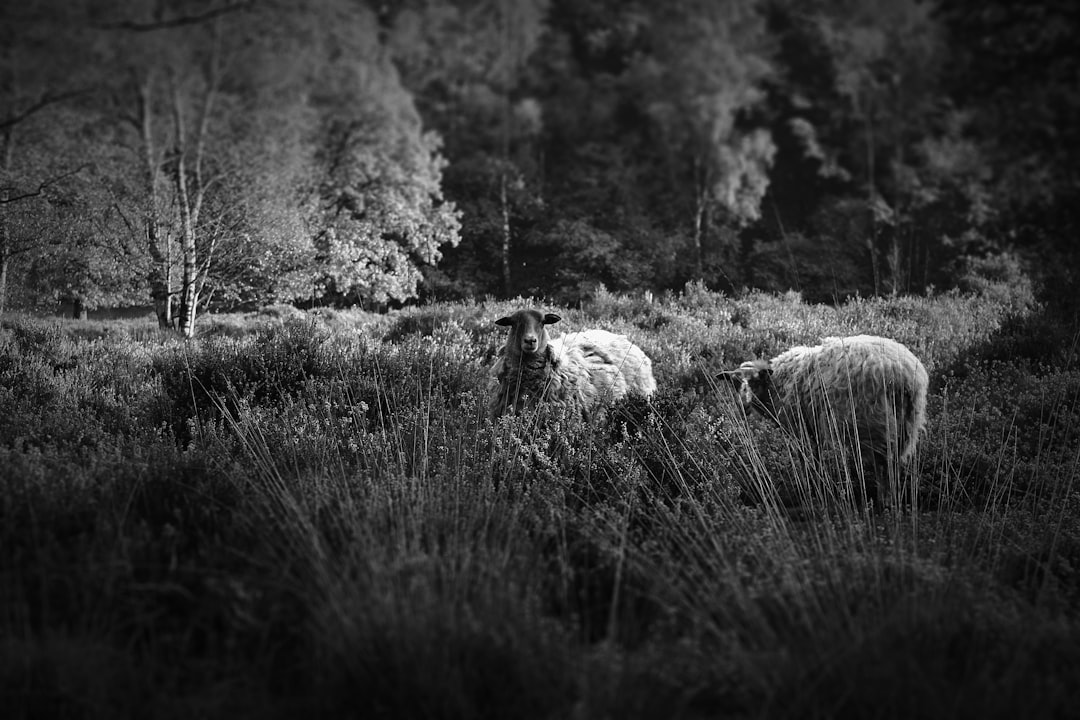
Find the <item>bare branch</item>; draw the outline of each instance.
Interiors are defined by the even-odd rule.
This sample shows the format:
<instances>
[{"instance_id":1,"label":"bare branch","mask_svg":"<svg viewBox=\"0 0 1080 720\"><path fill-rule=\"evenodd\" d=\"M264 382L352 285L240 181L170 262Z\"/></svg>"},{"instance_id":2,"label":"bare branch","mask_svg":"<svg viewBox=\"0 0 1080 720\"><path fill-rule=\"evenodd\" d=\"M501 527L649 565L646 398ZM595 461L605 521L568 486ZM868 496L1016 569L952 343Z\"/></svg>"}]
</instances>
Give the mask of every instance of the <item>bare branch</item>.
<instances>
[{"instance_id":1,"label":"bare branch","mask_svg":"<svg viewBox=\"0 0 1080 720\"><path fill-rule=\"evenodd\" d=\"M139 32L144 32L200 24L227 14L252 8L255 4L254 0L245 0L195 14L179 16L172 18L147 22L141 22L129 20L123 20L111 23L96 24L95 28L109 30L123 30Z\"/></svg>"},{"instance_id":2,"label":"bare branch","mask_svg":"<svg viewBox=\"0 0 1080 720\"><path fill-rule=\"evenodd\" d=\"M129 232L132 237L138 237L138 230L133 223L127 216L119 204L114 202L111 207L123 221Z\"/></svg>"},{"instance_id":3,"label":"bare branch","mask_svg":"<svg viewBox=\"0 0 1080 720\"><path fill-rule=\"evenodd\" d=\"M76 174L89 167L89 163L84 163L75 169L42 182L35 191L26 193L12 197L6 196L6 192L15 189L10 187L4 188L0 188L0 193L4 193L4 197L0 197L0 204L5 204L12 203L41 195L48 187Z\"/></svg>"},{"instance_id":4,"label":"bare branch","mask_svg":"<svg viewBox=\"0 0 1080 720\"><path fill-rule=\"evenodd\" d=\"M89 89L78 90L61 93L55 95L45 94L35 102L22 111L13 113L0 120L0 130L17 125L36 113L49 106L64 101L89 93Z\"/></svg>"}]
</instances>

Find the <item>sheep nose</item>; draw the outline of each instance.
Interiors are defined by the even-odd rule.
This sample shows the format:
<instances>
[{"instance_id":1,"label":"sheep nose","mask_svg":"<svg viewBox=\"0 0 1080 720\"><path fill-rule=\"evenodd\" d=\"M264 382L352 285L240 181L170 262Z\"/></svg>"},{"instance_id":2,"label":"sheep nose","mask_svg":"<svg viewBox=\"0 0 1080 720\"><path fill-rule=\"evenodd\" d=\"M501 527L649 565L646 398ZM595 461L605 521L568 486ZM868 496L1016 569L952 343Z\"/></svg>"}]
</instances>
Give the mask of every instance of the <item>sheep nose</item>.
<instances>
[{"instance_id":1,"label":"sheep nose","mask_svg":"<svg viewBox=\"0 0 1080 720\"><path fill-rule=\"evenodd\" d=\"M535 349L539 339L535 336L525 336L522 341L522 346L524 350L531 351Z\"/></svg>"}]
</instances>

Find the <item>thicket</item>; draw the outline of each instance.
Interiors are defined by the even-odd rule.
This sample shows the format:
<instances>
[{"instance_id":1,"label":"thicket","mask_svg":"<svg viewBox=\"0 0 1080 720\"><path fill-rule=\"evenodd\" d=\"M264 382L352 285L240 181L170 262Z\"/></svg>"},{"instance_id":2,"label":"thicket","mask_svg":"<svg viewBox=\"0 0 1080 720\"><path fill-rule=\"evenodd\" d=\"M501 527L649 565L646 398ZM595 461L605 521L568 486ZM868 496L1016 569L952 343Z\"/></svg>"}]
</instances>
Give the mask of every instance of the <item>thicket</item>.
<instances>
[{"instance_id":1,"label":"thicket","mask_svg":"<svg viewBox=\"0 0 1080 720\"><path fill-rule=\"evenodd\" d=\"M232 4L204 13L205 0L178 0L152 14L137 5L38 0L33 8L1 7L0 102L0 308L82 314L153 304L162 324L190 335L204 312L298 302L336 306L545 294L560 304L578 304L602 283L615 292L679 290L693 279L715 289L799 290L812 302L956 288L967 262L1009 248L1023 253L1055 298L1071 303L1080 261L1075 245L1078 90L1077 15L1062 0L750 0L650 2L593 0L432 0L398 3L319 2Z\"/></svg>"},{"instance_id":2,"label":"thicket","mask_svg":"<svg viewBox=\"0 0 1080 720\"><path fill-rule=\"evenodd\" d=\"M1059 717L1075 708L1080 660L1080 533L1076 479L1080 443L1080 381L1075 330L1043 324L1026 281L974 274L972 289L928 298L859 299L833 307L806 304L795 293L725 296L694 285L663 297L601 293L576 308L559 308L565 330L596 325L629 334L652 356L660 391L652 404L622 403L602 422L532 415L486 420L487 367L502 338L492 321L523 301L439 304L389 313L272 311L208 323L195 343L144 330L134 339L84 323L62 325L29 319L5 320L0 333L0 695L9 717L339 716L536 717L693 717L721 715L823 717ZM910 345L932 371L930 423L915 469L921 491L902 509L871 516L838 500L819 502L829 476L765 424L746 424L712 371L827 334L888 334Z\"/></svg>"}]
</instances>

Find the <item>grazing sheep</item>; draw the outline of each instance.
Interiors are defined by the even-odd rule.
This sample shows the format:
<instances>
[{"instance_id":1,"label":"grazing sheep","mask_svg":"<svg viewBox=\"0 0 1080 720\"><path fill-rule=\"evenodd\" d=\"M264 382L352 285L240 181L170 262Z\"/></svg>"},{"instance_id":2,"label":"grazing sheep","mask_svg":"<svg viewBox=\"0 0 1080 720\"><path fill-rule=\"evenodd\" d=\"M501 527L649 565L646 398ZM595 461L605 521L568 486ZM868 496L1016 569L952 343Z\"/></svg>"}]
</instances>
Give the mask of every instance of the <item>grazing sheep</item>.
<instances>
[{"instance_id":1,"label":"grazing sheep","mask_svg":"<svg viewBox=\"0 0 1080 720\"><path fill-rule=\"evenodd\" d=\"M922 362L905 346L890 339L864 335L843 338L829 337L815 347L794 347L771 359L744 362L738 369L719 374L737 384L743 407L770 418L792 431L802 432L819 444L838 436L848 448L856 443L864 466L871 466L877 481L874 488L865 488L871 499L883 504L888 496L891 475L912 457L925 422L928 376Z\"/></svg>"},{"instance_id":2,"label":"grazing sheep","mask_svg":"<svg viewBox=\"0 0 1080 720\"><path fill-rule=\"evenodd\" d=\"M587 414L604 403L619 399L629 394L649 397L656 389L649 357L624 336L597 329L550 338L545 327L562 319L555 314L544 314L532 309L523 309L496 321L497 325L511 328L507 341L490 373L499 382L489 407L492 418L509 412L516 413L527 407L535 407L541 400L574 406Z\"/></svg>"}]
</instances>

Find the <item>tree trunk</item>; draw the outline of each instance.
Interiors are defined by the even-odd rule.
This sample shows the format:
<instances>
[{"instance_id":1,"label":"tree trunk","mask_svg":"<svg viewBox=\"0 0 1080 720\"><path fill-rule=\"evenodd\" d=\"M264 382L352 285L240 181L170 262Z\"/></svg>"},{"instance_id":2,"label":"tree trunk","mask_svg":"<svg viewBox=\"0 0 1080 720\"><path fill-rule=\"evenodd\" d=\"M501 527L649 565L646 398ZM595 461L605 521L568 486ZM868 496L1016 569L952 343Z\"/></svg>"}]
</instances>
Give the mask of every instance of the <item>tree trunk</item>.
<instances>
[{"instance_id":1,"label":"tree trunk","mask_svg":"<svg viewBox=\"0 0 1080 720\"><path fill-rule=\"evenodd\" d=\"M510 245L511 239L509 205L508 204L506 173L504 169L500 179L500 198L503 221L501 251L503 287L504 296L510 297L511 289Z\"/></svg>"},{"instance_id":2,"label":"tree trunk","mask_svg":"<svg viewBox=\"0 0 1080 720\"><path fill-rule=\"evenodd\" d=\"M191 173L193 186L189 186L186 158L188 150L183 109L175 77L171 82L176 154L175 178L181 222L181 242L182 268L178 328L185 337L193 337L200 289L209 270L209 260L212 250L208 248L205 266L200 269L196 236L199 217L207 189L212 182L203 176L203 162L212 111L220 78L220 22L215 21L212 28L213 40L202 104L198 111L198 123L195 132Z\"/></svg>"},{"instance_id":3,"label":"tree trunk","mask_svg":"<svg viewBox=\"0 0 1080 720\"><path fill-rule=\"evenodd\" d=\"M178 323L178 330L186 337L193 337L196 311L196 294L195 275L197 266L196 257L195 230L193 226L187 180L187 170L183 148L183 140L184 128L179 97L174 85L174 118L178 149L174 172L181 224L181 250L183 262Z\"/></svg>"},{"instance_id":4,"label":"tree trunk","mask_svg":"<svg viewBox=\"0 0 1080 720\"><path fill-rule=\"evenodd\" d=\"M4 314L6 307L7 284L9 264L9 259L3 245L4 239L0 237L0 317Z\"/></svg>"},{"instance_id":5,"label":"tree trunk","mask_svg":"<svg viewBox=\"0 0 1080 720\"><path fill-rule=\"evenodd\" d=\"M0 317L4 314L6 307L7 285L10 257L8 251L8 242L9 242L7 225L3 216L0 216ZM6 200L8 195L8 190L4 189L0 191L0 199Z\"/></svg>"},{"instance_id":6,"label":"tree trunk","mask_svg":"<svg viewBox=\"0 0 1080 720\"><path fill-rule=\"evenodd\" d=\"M4 314L6 307L8 276L10 261L10 237L5 213L0 215L0 317ZM14 134L14 127L9 127L4 129L0 137L2 144L0 151L0 167L5 177L9 176L13 156ZM11 194L11 188L0 188L0 199L6 203Z\"/></svg>"},{"instance_id":7,"label":"tree trunk","mask_svg":"<svg viewBox=\"0 0 1080 720\"><path fill-rule=\"evenodd\" d=\"M160 236L158 185L160 165L156 157L152 126L152 77L148 74L144 80L135 79L138 128L143 146L144 177L146 184L146 206L144 210L144 221L148 252L152 262L148 275L151 296L160 329L172 329L174 325L172 311L173 284L171 248L167 240L163 248Z\"/></svg>"},{"instance_id":8,"label":"tree trunk","mask_svg":"<svg viewBox=\"0 0 1080 720\"><path fill-rule=\"evenodd\" d=\"M889 257L891 284L890 293L895 295L901 291L906 283L904 281L904 274L902 264L901 239L901 234L902 228L898 226L894 226L891 233L889 251Z\"/></svg>"},{"instance_id":9,"label":"tree trunk","mask_svg":"<svg viewBox=\"0 0 1080 720\"><path fill-rule=\"evenodd\" d=\"M707 210L707 203L706 192L700 188L696 200L696 205L694 217L693 239L694 265L694 280L704 281L704 261L703 236L705 229L705 214Z\"/></svg>"},{"instance_id":10,"label":"tree trunk","mask_svg":"<svg viewBox=\"0 0 1080 720\"><path fill-rule=\"evenodd\" d=\"M154 219L148 215L145 219L146 227L147 244L152 261L152 265L148 277L155 313L157 317L160 329L173 329L171 279L171 254L168 248L163 252L158 239L158 226Z\"/></svg>"},{"instance_id":11,"label":"tree trunk","mask_svg":"<svg viewBox=\"0 0 1080 720\"><path fill-rule=\"evenodd\" d=\"M868 110L862 113L866 134L867 188L867 205L870 216L870 231L867 236L866 242L871 261L875 296L880 295L881 285L881 274L877 244L877 225L876 212L874 208L876 193L875 172L876 174L873 128L872 119Z\"/></svg>"}]
</instances>

